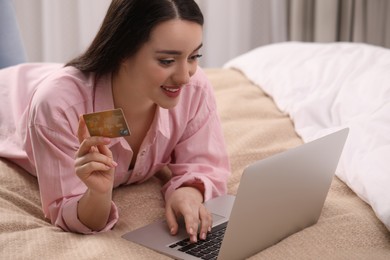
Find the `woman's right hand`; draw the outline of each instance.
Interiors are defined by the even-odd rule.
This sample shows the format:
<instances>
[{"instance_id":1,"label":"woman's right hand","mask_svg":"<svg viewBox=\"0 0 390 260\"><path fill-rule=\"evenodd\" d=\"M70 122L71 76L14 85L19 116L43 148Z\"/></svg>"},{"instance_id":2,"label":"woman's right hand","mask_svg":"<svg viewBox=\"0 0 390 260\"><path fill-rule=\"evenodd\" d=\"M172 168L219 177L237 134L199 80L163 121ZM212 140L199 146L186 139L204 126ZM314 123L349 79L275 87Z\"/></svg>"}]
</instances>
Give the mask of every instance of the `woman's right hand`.
<instances>
[{"instance_id":1,"label":"woman's right hand","mask_svg":"<svg viewBox=\"0 0 390 260\"><path fill-rule=\"evenodd\" d=\"M75 163L75 170L77 175L85 184L88 188L79 201L77 208L78 217L81 222L92 230L99 231L105 227L109 218L111 208L112 192L114 180L114 172L117 165L113 158L112 153L107 146L110 142L109 138L90 136L84 120L81 115L79 120L78 137L80 146L76 154Z\"/></svg>"},{"instance_id":2,"label":"woman's right hand","mask_svg":"<svg viewBox=\"0 0 390 260\"><path fill-rule=\"evenodd\" d=\"M79 119L78 136L80 146L76 154L75 163L75 170L77 175L91 191L103 194L111 191L113 187L115 167L118 165L113 159L112 153L107 146L111 140L107 138L95 136L91 137L89 133L82 115Z\"/></svg>"}]
</instances>

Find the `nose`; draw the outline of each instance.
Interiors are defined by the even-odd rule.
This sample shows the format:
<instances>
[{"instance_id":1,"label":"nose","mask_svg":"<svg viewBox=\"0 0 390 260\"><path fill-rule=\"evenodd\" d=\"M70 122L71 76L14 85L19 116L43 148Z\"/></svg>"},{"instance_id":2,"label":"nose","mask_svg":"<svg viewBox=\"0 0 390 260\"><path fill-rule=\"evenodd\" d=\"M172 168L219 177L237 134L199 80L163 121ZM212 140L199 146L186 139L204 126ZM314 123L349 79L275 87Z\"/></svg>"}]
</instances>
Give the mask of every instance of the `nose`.
<instances>
[{"instance_id":1,"label":"nose","mask_svg":"<svg viewBox=\"0 0 390 260\"><path fill-rule=\"evenodd\" d=\"M196 64L195 66L191 64L186 63L184 64L179 65L173 76L173 81L178 85L183 85L188 83L192 75L195 73L196 69Z\"/></svg>"}]
</instances>

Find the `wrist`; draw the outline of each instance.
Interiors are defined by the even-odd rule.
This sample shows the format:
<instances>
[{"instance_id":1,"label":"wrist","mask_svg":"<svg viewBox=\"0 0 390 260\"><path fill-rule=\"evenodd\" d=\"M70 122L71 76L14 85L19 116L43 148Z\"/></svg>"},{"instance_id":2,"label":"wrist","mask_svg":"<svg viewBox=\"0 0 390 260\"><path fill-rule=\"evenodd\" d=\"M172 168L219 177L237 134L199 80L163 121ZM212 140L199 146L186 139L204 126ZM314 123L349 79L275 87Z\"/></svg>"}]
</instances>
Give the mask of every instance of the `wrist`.
<instances>
[{"instance_id":1,"label":"wrist","mask_svg":"<svg viewBox=\"0 0 390 260\"><path fill-rule=\"evenodd\" d=\"M85 196L98 199L110 199L111 201L112 193L112 189L110 189L106 191L103 192L101 191L88 188L86 192L85 191Z\"/></svg>"},{"instance_id":2,"label":"wrist","mask_svg":"<svg viewBox=\"0 0 390 260\"><path fill-rule=\"evenodd\" d=\"M107 223L111 210L112 190L104 193L89 189L88 189L81 198L78 203L77 210L77 214L79 221L89 228L94 231L99 231L105 227Z\"/></svg>"},{"instance_id":3,"label":"wrist","mask_svg":"<svg viewBox=\"0 0 390 260\"><path fill-rule=\"evenodd\" d=\"M204 200L204 193L205 191L204 184L200 182L195 182L197 183L185 183L178 188L186 188L192 190L193 192L198 194L202 203Z\"/></svg>"}]
</instances>

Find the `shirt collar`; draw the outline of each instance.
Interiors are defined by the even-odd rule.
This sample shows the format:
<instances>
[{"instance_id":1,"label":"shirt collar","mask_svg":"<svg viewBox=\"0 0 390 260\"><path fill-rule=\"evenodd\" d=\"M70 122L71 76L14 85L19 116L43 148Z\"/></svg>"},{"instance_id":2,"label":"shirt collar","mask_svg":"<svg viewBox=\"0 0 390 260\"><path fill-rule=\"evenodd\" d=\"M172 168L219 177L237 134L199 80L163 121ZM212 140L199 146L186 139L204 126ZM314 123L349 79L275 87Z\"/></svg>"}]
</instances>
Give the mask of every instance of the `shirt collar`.
<instances>
[{"instance_id":1,"label":"shirt collar","mask_svg":"<svg viewBox=\"0 0 390 260\"><path fill-rule=\"evenodd\" d=\"M156 126L156 131L158 131L164 136L168 139L170 138L171 134L170 128L169 111L168 109L163 109L165 108L158 107L156 117L157 117Z\"/></svg>"}]
</instances>

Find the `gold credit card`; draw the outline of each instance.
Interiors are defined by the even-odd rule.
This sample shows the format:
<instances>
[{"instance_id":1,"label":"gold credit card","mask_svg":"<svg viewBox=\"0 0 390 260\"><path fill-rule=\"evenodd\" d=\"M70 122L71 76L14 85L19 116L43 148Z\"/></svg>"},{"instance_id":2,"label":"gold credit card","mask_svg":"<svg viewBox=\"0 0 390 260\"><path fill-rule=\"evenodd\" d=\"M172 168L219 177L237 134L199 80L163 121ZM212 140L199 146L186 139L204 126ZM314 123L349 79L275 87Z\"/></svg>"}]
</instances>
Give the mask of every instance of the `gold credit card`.
<instances>
[{"instance_id":1,"label":"gold credit card","mask_svg":"<svg viewBox=\"0 0 390 260\"><path fill-rule=\"evenodd\" d=\"M89 132L91 136L100 136L113 138L118 137L128 136L131 134L127 123L121 108L116 109L87 114L84 114L83 117L87 126Z\"/></svg>"}]
</instances>

